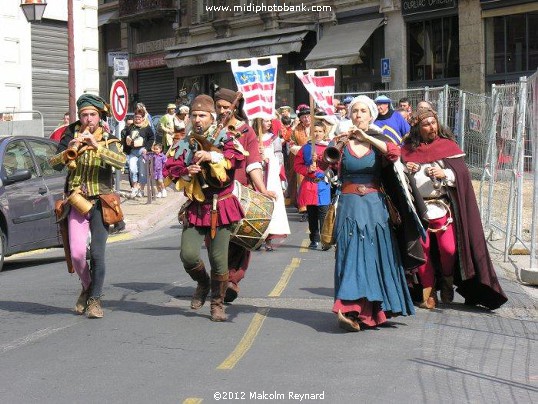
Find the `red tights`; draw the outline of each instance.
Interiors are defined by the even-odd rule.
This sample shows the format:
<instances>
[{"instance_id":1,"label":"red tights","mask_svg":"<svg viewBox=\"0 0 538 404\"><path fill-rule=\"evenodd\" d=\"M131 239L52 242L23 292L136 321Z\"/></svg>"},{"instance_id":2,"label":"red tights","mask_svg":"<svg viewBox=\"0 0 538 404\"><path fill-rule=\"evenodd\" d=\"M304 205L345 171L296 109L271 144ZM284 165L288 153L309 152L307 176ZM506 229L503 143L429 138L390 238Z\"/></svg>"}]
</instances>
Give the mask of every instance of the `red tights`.
<instances>
[{"instance_id":1,"label":"red tights","mask_svg":"<svg viewBox=\"0 0 538 404\"><path fill-rule=\"evenodd\" d=\"M434 283L435 269L432 262L430 253L431 237L436 237L439 252L442 276L453 276L457 250L454 225L450 223L445 231L441 230L435 233L428 231L424 242L421 238L421 243L423 247L426 260L426 263L422 265L418 268L418 274L421 283L424 288L433 287ZM429 227L433 229L441 228L447 221L447 215L441 218L430 220Z\"/></svg>"}]
</instances>

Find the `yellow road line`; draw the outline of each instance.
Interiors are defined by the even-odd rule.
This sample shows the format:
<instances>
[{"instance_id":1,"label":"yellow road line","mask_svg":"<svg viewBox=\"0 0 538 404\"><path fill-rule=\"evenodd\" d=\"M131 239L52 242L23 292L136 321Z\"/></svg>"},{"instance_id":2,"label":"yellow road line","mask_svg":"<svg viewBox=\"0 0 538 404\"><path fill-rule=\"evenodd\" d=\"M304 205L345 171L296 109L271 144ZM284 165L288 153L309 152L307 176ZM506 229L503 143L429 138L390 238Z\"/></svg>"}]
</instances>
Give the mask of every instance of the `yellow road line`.
<instances>
[{"instance_id":1,"label":"yellow road line","mask_svg":"<svg viewBox=\"0 0 538 404\"><path fill-rule=\"evenodd\" d=\"M183 401L183 404L198 404L202 403L203 399L199 398L192 397L194 398L188 398Z\"/></svg>"},{"instance_id":2,"label":"yellow road line","mask_svg":"<svg viewBox=\"0 0 538 404\"><path fill-rule=\"evenodd\" d=\"M260 330L268 312L269 312L269 308L260 308L253 318L248 328L243 337L234 350L217 368L217 370L228 370L232 369L251 347L256 337Z\"/></svg>"},{"instance_id":3,"label":"yellow road line","mask_svg":"<svg viewBox=\"0 0 538 404\"><path fill-rule=\"evenodd\" d=\"M269 293L268 297L279 297L287 285L291 277L296 268L300 265L301 259L297 258L293 258L290 265L287 266L283 272L280 279L275 286L273 290Z\"/></svg>"},{"instance_id":4,"label":"yellow road line","mask_svg":"<svg viewBox=\"0 0 538 404\"><path fill-rule=\"evenodd\" d=\"M308 246L310 243L311 242L307 239L304 239L301 244L300 251L300 253L305 253L309 251Z\"/></svg>"},{"instance_id":5,"label":"yellow road line","mask_svg":"<svg viewBox=\"0 0 538 404\"><path fill-rule=\"evenodd\" d=\"M133 235L129 233L124 233L122 234L112 235L108 238L107 242L111 242L109 243L123 241L133 239Z\"/></svg>"}]
</instances>

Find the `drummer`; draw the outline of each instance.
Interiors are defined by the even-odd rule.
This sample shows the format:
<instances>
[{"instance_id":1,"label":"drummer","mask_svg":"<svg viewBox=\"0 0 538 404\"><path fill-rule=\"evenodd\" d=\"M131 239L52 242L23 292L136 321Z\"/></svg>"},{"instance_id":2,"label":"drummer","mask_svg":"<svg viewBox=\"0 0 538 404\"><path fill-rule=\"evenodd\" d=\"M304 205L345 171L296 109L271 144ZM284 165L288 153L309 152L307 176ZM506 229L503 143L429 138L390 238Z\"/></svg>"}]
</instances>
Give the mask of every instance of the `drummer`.
<instances>
[{"instance_id":1,"label":"drummer","mask_svg":"<svg viewBox=\"0 0 538 404\"><path fill-rule=\"evenodd\" d=\"M228 282L228 248L231 225L243 218L243 212L238 199L232 194L234 170L244 161L245 155L237 149L234 142L224 140L229 137L226 132L213 138L215 130L215 111L212 98L207 95L199 95L193 101L190 114L192 130L185 139L181 140L173 158L168 158L162 173L175 181L178 189L183 189L189 201L185 210L184 227L182 234L180 258L186 271L198 285L191 301L191 308L195 310L202 308L211 288L211 321L225 321L224 297ZM202 136L214 145L223 144L222 152L204 150L200 147L191 149L188 141L196 135ZM211 268L211 278L207 273L204 263L201 259L200 251L205 238L208 247L208 251ZM199 177L203 168L206 180ZM215 173L217 177L209 177Z\"/></svg>"},{"instance_id":2,"label":"drummer","mask_svg":"<svg viewBox=\"0 0 538 404\"><path fill-rule=\"evenodd\" d=\"M247 124L248 119L243 109L244 100L241 100L238 107L233 111L231 111L232 105L237 93L232 90L224 88L219 88L214 95L215 107L219 119L225 114L229 113L233 114L228 124L228 128L232 127L235 133L236 138L248 154L239 164L235 171L235 179L245 186L252 186L249 184L254 184L255 190L275 200L277 195L272 191L268 191L263 180L262 161L262 157L260 156L258 139L253 129ZM225 302L229 303L237 298L239 291L239 282L244 278L250 259L250 251L234 243L229 243L228 264L229 274L228 285L225 297Z\"/></svg>"}]
</instances>

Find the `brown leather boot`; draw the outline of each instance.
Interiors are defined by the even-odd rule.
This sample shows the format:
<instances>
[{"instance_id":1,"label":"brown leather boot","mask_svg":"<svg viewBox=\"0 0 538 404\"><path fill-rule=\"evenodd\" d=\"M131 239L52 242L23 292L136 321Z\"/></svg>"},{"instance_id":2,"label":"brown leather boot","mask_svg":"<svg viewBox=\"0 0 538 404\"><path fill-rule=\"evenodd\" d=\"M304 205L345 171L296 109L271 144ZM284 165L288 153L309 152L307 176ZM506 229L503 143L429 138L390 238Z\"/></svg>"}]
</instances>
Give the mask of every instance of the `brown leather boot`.
<instances>
[{"instance_id":1,"label":"brown leather boot","mask_svg":"<svg viewBox=\"0 0 538 404\"><path fill-rule=\"evenodd\" d=\"M217 322L226 321L227 317L225 313L224 304L224 299L227 287L228 287L228 274L220 275L211 272L211 306L210 310L211 316L211 320Z\"/></svg>"},{"instance_id":2,"label":"brown leather boot","mask_svg":"<svg viewBox=\"0 0 538 404\"><path fill-rule=\"evenodd\" d=\"M434 297L434 291L432 287L427 287L429 288L423 288L423 299L422 303L420 303L419 307L421 308L430 309L434 309L436 306L436 302Z\"/></svg>"},{"instance_id":3,"label":"brown leather boot","mask_svg":"<svg viewBox=\"0 0 538 404\"><path fill-rule=\"evenodd\" d=\"M449 303L453 302L454 298L453 277L454 276L444 276L442 281L440 294L441 298L442 303Z\"/></svg>"},{"instance_id":4,"label":"brown leather boot","mask_svg":"<svg viewBox=\"0 0 538 404\"><path fill-rule=\"evenodd\" d=\"M204 304L209 293L210 289L210 279L204 264L201 260L194 268L189 269L185 269L186 271L193 280L197 282L197 287L193 295L191 302L191 309L197 310L201 308Z\"/></svg>"}]
</instances>

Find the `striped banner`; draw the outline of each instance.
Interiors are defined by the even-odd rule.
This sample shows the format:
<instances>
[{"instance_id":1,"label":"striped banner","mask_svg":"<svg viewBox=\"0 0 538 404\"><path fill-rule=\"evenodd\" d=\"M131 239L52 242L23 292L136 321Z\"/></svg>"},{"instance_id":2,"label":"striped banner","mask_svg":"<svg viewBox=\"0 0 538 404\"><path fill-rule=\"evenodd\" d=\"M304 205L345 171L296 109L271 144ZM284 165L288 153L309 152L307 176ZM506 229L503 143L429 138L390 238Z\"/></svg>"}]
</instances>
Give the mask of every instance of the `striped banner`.
<instances>
[{"instance_id":1,"label":"striped banner","mask_svg":"<svg viewBox=\"0 0 538 404\"><path fill-rule=\"evenodd\" d=\"M335 86L335 73L336 69L326 69L327 74L322 76L315 76L313 71L309 71L305 74L301 71L294 72L301 81L309 93L313 98L318 107L328 115L334 115L333 99Z\"/></svg>"},{"instance_id":2,"label":"striped banner","mask_svg":"<svg viewBox=\"0 0 538 404\"><path fill-rule=\"evenodd\" d=\"M239 66L239 60L230 60L233 73L239 92L242 92L245 101L244 110L249 119L259 118L266 119L273 119L275 111L276 80L278 60L277 56L272 56L261 59L270 59L270 64L259 65L257 58L250 59L250 65L246 67L244 66Z\"/></svg>"}]
</instances>

